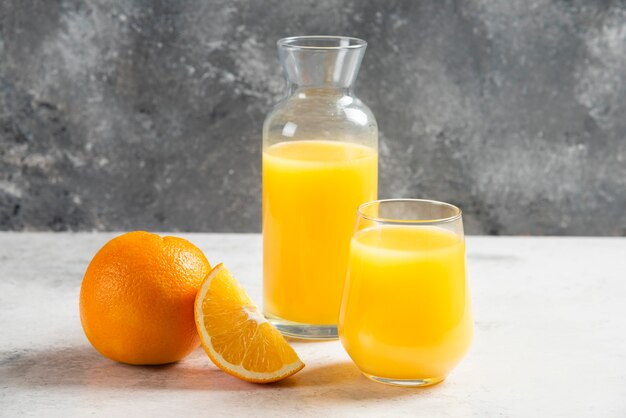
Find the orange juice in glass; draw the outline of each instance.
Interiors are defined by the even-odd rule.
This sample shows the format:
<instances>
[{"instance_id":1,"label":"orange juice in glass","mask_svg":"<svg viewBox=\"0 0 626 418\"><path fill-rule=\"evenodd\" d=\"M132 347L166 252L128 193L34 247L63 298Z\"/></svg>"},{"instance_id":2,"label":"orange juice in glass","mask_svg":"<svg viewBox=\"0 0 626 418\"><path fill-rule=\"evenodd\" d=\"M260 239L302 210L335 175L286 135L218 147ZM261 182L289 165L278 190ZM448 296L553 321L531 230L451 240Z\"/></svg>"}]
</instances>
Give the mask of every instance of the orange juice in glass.
<instances>
[{"instance_id":1,"label":"orange juice in glass","mask_svg":"<svg viewBox=\"0 0 626 418\"><path fill-rule=\"evenodd\" d=\"M353 93L353 85L366 45L361 39L342 37L296 37L279 40L279 53L289 85L288 96L274 107L264 123L262 170L263 196L264 314L283 334L303 339L325 339L337 337L337 324L343 286L346 275L355 211L360 204L376 198L378 177L377 126L371 111Z\"/></svg>"},{"instance_id":2,"label":"orange juice in glass","mask_svg":"<svg viewBox=\"0 0 626 418\"><path fill-rule=\"evenodd\" d=\"M352 241L348 275L346 280L341 309L339 328L341 341L354 362L367 377L380 382L405 386L426 386L442 381L466 353L471 343L473 332L470 297L465 275L465 244L460 210L452 205L433 201L404 199L370 202L359 207L356 229Z\"/></svg>"}]
</instances>

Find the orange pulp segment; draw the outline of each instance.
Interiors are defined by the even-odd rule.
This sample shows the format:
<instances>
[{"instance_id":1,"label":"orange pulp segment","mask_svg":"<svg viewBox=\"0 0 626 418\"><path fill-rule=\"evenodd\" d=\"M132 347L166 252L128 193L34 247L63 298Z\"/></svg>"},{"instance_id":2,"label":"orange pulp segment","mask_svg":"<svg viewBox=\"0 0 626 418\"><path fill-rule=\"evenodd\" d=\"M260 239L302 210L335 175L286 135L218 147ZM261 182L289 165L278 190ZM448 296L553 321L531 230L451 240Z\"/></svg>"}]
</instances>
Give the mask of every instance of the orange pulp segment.
<instances>
[{"instance_id":1,"label":"orange pulp segment","mask_svg":"<svg viewBox=\"0 0 626 418\"><path fill-rule=\"evenodd\" d=\"M303 368L304 364L277 329L267 321L247 294L224 265L220 263L209 274L198 291L195 302L195 320L202 345L212 362L227 373L246 381L258 383L268 383L281 380L294 374Z\"/></svg>"}]
</instances>

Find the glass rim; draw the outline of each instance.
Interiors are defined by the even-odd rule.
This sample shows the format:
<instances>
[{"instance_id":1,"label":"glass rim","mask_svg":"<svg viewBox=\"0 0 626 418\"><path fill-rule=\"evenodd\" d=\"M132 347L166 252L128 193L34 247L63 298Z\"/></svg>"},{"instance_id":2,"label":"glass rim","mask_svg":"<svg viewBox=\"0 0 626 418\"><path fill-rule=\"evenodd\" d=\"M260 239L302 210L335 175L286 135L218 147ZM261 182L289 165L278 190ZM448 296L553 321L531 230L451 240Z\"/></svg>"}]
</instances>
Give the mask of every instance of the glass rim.
<instances>
[{"instance_id":1,"label":"glass rim","mask_svg":"<svg viewBox=\"0 0 626 418\"><path fill-rule=\"evenodd\" d=\"M279 39L277 42L278 47L297 49L324 50L335 50L356 49L366 47L368 43L364 40L359 38L346 36L318 35L307 35L305 36L295 36ZM339 45L339 41L337 45L327 45L329 46L299 44L300 41L315 41L348 40L348 45Z\"/></svg>"},{"instance_id":2,"label":"glass rim","mask_svg":"<svg viewBox=\"0 0 626 418\"><path fill-rule=\"evenodd\" d=\"M395 198L393 199L383 199L366 202L358 206L357 211L357 215L365 219L376 222L385 223L424 225L433 225L453 222L462 218L462 210L458 207L452 204L446 202L428 199L402 198ZM453 210L455 212L452 216L430 219L396 219L372 216L364 213L363 209L367 208L375 204L393 203L394 202L423 203L429 204L434 206L445 207Z\"/></svg>"}]
</instances>

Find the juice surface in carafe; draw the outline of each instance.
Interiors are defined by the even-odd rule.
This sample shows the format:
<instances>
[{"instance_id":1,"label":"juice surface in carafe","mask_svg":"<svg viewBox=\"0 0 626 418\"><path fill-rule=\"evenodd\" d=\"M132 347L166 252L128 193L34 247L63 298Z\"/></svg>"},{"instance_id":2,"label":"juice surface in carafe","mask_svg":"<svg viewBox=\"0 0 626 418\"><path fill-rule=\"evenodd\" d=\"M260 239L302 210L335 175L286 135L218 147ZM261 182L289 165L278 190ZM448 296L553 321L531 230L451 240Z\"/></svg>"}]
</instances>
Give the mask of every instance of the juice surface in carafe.
<instances>
[{"instance_id":1,"label":"juice surface in carafe","mask_svg":"<svg viewBox=\"0 0 626 418\"><path fill-rule=\"evenodd\" d=\"M266 314L295 322L313 324L336 324L347 267L350 241L354 226L357 207L362 203L376 199L378 158L375 148L347 142L318 140L301 140L274 144L266 148L263 153L263 234L264 256L264 305Z\"/></svg>"}]
</instances>

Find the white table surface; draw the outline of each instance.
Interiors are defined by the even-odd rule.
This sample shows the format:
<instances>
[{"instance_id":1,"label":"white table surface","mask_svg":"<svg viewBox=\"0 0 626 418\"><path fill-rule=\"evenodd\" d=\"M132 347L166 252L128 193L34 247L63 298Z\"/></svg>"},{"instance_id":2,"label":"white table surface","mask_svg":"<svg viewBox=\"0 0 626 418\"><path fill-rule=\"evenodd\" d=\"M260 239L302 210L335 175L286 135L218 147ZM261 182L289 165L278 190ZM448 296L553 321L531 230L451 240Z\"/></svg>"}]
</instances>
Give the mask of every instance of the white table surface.
<instances>
[{"instance_id":1,"label":"white table surface","mask_svg":"<svg viewBox=\"0 0 626 418\"><path fill-rule=\"evenodd\" d=\"M307 366L300 373L278 384L264 386L245 383L223 373L214 367L201 348L179 363L166 366L141 367L118 364L100 356L87 342L79 322L78 297L83 273L95 252L115 234L0 233L0 416L186 416L357 417L369 416L480 417L626 417L626 238L548 238L468 237L468 265L476 328L475 340L471 352L443 384L423 389L394 388L369 381L360 374L337 342L293 343L296 350ZM212 264L224 261L256 301L261 301L261 242L259 234L180 234L204 250Z\"/></svg>"}]
</instances>

